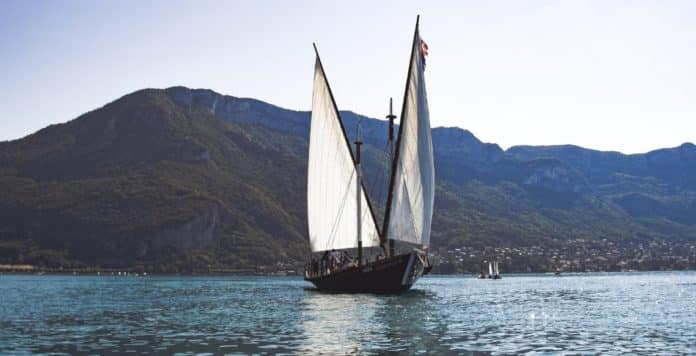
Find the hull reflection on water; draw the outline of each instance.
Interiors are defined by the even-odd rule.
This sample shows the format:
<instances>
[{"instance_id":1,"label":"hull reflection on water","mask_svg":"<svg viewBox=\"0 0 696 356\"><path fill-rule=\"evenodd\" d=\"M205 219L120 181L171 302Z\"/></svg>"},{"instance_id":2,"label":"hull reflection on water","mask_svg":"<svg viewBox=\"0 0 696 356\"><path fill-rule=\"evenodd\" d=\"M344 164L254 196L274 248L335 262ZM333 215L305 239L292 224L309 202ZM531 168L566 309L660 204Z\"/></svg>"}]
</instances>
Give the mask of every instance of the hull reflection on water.
<instances>
[{"instance_id":1,"label":"hull reflection on water","mask_svg":"<svg viewBox=\"0 0 696 356\"><path fill-rule=\"evenodd\" d=\"M429 305L437 296L430 291L416 289L408 291L398 296L391 295L387 296L368 294L327 294L308 288L306 296L302 303L302 327L304 339L300 346L300 352L325 352L331 354L374 352L406 352L410 353L421 352L445 351L448 349L439 344L437 334L446 330L445 316Z\"/></svg>"},{"instance_id":2,"label":"hull reflection on water","mask_svg":"<svg viewBox=\"0 0 696 356\"><path fill-rule=\"evenodd\" d=\"M363 340L367 340L380 332L378 324L372 322L379 306L379 301L377 296L361 294L352 294L332 295L320 293L309 289L306 296L302 302L302 327L304 337L300 347L300 352L316 352L320 350L327 353L355 353L367 349L359 343Z\"/></svg>"}]
</instances>

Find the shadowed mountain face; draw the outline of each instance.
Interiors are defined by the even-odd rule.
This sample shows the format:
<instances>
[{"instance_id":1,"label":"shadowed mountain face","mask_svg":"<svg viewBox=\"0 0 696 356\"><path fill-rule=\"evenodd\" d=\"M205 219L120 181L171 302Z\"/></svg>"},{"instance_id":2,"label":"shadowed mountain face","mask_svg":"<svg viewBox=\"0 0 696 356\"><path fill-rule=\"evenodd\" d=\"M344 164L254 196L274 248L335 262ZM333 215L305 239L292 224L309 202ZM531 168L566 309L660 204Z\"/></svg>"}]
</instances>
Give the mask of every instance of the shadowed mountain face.
<instances>
[{"instance_id":1,"label":"shadowed mountain face","mask_svg":"<svg viewBox=\"0 0 696 356\"><path fill-rule=\"evenodd\" d=\"M278 260L296 259L304 255L305 224L304 161L276 147L275 142L291 142L263 126L225 122L200 107L183 107L175 103L162 90L143 90L127 96L65 124L53 125L21 140L0 144L0 234L3 244L0 253L4 259L52 265L129 266L142 264L173 271L188 266L243 267L253 264L271 264ZM302 150L303 141L298 139L297 146Z\"/></svg>"},{"instance_id":2,"label":"shadowed mountain face","mask_svg":"<svg viewBox=\"0 0 696 356\"><path fill-rule=\"evenodd\" d=\"M177 87L164 90L140 90L69 122L48 127L20 140L0 143L0 263L27 263L58 267L136 267L164 271L213 270L269 266L279 262L298 263L309 254L306 239L306 163L310 114L283 109L257 100L224 96L211 91ZM482 143L468 131L457 128L434 128L433 133L437 186L432 247L561 245L571 239L606 239L614 241L696 241L696 148L693 144L636 155L594 151L574 146L517 146L505 151L495 144ZM344 124L352 141L360 118L367 188L381 216L387 188L387 123L343 111Z\"/></svg>"}]
</instances>

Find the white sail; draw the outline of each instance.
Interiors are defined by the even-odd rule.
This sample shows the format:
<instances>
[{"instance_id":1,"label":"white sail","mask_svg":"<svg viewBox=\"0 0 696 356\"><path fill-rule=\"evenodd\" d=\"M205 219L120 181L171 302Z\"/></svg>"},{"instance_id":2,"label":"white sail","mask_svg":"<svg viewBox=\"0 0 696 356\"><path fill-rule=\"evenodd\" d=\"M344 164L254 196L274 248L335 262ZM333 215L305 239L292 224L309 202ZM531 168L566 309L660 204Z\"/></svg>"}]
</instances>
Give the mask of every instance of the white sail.
<instances>
[{"instance_id":1,"label":"white sail","mask_svg":"<svg viewBox=\"0 0 696 356\"><path fill-rule=\"evenodd\" d=\"M314 74L314 85L311 120L308 168L307 206L310 247L313 252L335 249L354 248L358 246L357 207L356 195L358 180L355 166L328 83L320 61L317 56ZM380 246L379 235L364 190L362 190L361 205L362 247Z\"/></svg>"},{"instance_id":2,"label":"white sail","mask_svg":"<svg viewBox=\"0 0 696 356\"><path fill-rule=\"evenodd\" d=\"M386 224L387 238L421 245L425 247L429 246L434 198L434 171L433 154L429 113L424 77L425 57L427 46L421 39L416 28L414 39L400 126L397 160L392 188L392 197L389 218Z\"/></svg>"},{"instance_id":3,"label":"white sail","mask_svg":"<svg viewBox=\"0 0 696 356\"><path fill-rule=\"evenodd\" d=\"M492 264L493 263L489 262L489 275L492 276L493 274L493 269Z\"/></svg>"}]
</instances>

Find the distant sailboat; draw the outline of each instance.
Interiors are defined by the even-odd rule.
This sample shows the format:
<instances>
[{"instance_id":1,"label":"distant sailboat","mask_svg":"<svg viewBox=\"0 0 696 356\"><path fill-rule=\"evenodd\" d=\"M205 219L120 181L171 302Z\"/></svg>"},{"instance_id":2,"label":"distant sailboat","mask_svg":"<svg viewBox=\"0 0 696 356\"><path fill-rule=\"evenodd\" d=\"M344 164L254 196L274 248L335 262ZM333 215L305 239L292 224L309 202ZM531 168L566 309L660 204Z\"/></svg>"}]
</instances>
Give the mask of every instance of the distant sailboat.
<instances>
[{"instance_id":1,"label":"distant sailboat","mask_svg":"<svg viewBox=\"0 0 696 356\"><path fill-rule=\"evenodd\" d=\"M489 273L487 278L490 279L501 279L500 273L499 270L499 265L498 261L489 261L488 265L488 269ZM484 280L485 276L483 276L483 271L482 271L479 277L479 278Z\"/></svg>"},{"instance_id":2,"label":"distant sailboat","mask_svg":"<svg viewBox=\"0 0 696 356\"><path fill-rule=\"evenodd\" d=\"M389 147L393 147L390 178L385 214L381 229L364 186L361 169L360 138L355 141L355 155L352 150L318 53L315 47L316 54L308 165L308 218L310 247L313 254L305 272L305 279L311 282L319 289L324 291L391 293L408 290L422 274L428 274L432 267L425 250L429 245L434 199L434 167L429 113L424 80L425 57L428 47L420 38L417 21L412 46L398 137L394 140L394 117L390 103ZM381 248L381 255L372 260L363 256L365 248ZM397 252L395 241L399 241L401 248L408 247L405 251ZM355 260L348 254L348 250L358 250Z\"/></svg>"}]
</instances>

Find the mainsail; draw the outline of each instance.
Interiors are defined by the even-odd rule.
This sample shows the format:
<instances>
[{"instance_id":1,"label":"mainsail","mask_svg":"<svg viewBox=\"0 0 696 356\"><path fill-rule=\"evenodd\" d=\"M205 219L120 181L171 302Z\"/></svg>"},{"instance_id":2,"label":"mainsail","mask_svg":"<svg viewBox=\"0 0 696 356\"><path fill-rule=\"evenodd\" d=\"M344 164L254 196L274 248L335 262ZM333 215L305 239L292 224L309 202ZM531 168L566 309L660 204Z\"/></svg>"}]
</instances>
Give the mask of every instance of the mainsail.
<instances>
[{"instance_id":1,"label":"mainsail","mask_svg":"<svg viewBox=\"0 0 696 356\"><path fill-rule=\"evenodd\" d=\"M349 142L346 135L318 54L315 64L308 167L308 210L308 223L311 252L358 247L358 210L362 218L360 224L363 247L372 247L381 245L379 235L371 208L365 192L357 178L357 173ZM356 196L361 194L361 206L359 211ZM360 193L356 193L359 184Z\"/></svg>"},{"instance_id":2,"label":"mainsail","mask_svg":"<svg viewBox=\"0 0 696 356\"><path fill-rule=\"evenodd\" d=\"M434 164L429 114L424 77L425 61L427 46L420 37L417 22L412 48L399 132L396 149L387 208L384 225L385 238L413 243L427 247L429 245L434 199Z\"/></svg>"}]
</instances>

